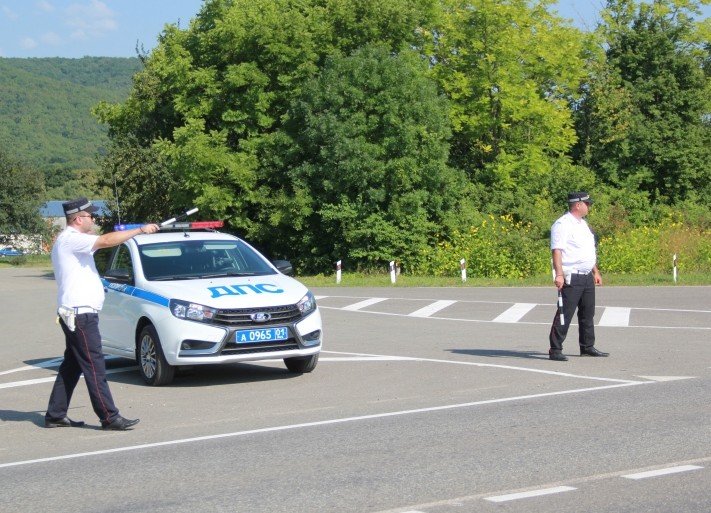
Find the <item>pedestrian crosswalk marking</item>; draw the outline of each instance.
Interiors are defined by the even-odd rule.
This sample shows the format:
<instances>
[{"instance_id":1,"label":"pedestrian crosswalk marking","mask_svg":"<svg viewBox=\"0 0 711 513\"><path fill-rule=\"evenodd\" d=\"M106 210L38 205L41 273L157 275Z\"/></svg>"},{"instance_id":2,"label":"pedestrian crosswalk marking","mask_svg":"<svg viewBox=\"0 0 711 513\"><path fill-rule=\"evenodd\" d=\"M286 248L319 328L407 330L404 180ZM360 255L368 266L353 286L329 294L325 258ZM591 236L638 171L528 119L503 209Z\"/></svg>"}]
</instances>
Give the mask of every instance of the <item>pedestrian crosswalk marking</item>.
<instances>
[{"instance_id":1,"label":"pedestrian crosswalk marking","mask_svg":"<svg viewBox=\"0 0 711 513\"><path fill-rule=\"evenodd\" d=\"M341 309L349 311L357 311L367 307L378 303L386 300L388 298L370 298L344 307Z\"/></svg>"},{"instance_id":2,"label":"pedestrian crosswalk marking","mask_svg":"<svg viewBox=\"0 0 711 513\"><path fill-rule=\"evenodd\" d=\"M439 300L425 307L419 309L409 314L409 316L414 317L428 317L450 306L457 302L453 300Z\"/></svg>"},{"instance_id":3,"label":"pedestrian crosswalk marking","mask_svg":"<svg viewBox=\"0 0 711 513\"><path fill-rule=\"evenodd\" d=\"M517 303L502 313L493 320L493 322L512 323L516 323L526 315L530 311L538 305L534 303Z\"/></svg>"},{"instance_id":4,"label":"pedestrian crosswalk marking","mask_svg":"<svg viewBox=\"0 0 711 513\"><path fill-rule=\"evenodd\" d=\"M605 308L598 324L600 326L629 326L631 308L615 307L605 307Z\"/></svg>"}]
</instances>

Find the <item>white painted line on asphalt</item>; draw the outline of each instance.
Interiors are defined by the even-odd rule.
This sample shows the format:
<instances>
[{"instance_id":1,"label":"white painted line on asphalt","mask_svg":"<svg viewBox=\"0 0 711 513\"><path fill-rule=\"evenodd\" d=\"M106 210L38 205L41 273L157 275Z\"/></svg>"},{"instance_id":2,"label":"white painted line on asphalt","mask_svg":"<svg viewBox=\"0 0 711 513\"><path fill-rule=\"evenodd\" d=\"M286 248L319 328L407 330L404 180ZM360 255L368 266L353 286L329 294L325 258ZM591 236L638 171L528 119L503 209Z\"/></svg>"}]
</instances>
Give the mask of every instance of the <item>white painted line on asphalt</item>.
<instances>
[{"instance_id":1,"label":"white painted line on asphalt","mask_svg":"<svg viewBox=\"0 0 711 513\"><path fill-rule=\"evenodd\" d=\"M341 308L342 310L353 311L357 311L361 309L378 303L386 300L389 298L371 298L346 306Z\"/></svg>"},{"instance_id":2,"label":"white painted line on asphalt","mask_svg":"<svg viewBox=\"0 0 711 513\"><path fill-rule=\"evenodd\" d=\"M530 491L490 497L486 497L485 500L492 502L504 502L521 499L554 494L576 490L576 488L568 486L560 486L556 487Z\"/></svg>"},{"instance_id":3,"label":"white painted line on asphalt","mask_svg":"<svg viewBox=\"0 0 711 513\"><path fill-rule=\"evenodd\" d=\"M517 303L495 318L492 322L512 323L516 323L530 311L537 306L537 304L529 303Z\"/></svg>"},{"instance_id":4,"label":"white painted line on asphalt","mask_svg":"<svg viewBox=\"0 0 711 513\"><path fill-rule=\"evenodd\" d=\"M692 330L711 331L711 326L707 327L689 326L671 326L649 325L635 325L633 326L626 326L626 328L645 329L650 329L685 330ZM494 321L490 320L463 318L443 317L430 316L426 318L441 321L471 322L474 323L494 323ZM408 315L388 312L366 311L360 311L360 313L375 315L380 315L398 317L408 317ZM525 325L546 325L550 326L551 322L543 322L521 321L516 324ZM323 310L352 310L349 308L332 307L324 306L318 307ZM504 302L485 302L481 301L478 303L486 303L490 304L497 303L506 303ZM393 298L379 298L380 300L391 299ZM577 326L577 323L571 323L571 326Z\"/></svg>"},{"instance_id":5,"label":"white painted line on asphalt","mask_svg":"<svg viewBox=\"0 0 711 513\"><path fill-rule=\"evenodd\" d=\"M605 308L598 324L600 326L622 326L626 327L629 326L631 308L613 307L605 307Z\"/></svg>"},{"instance_id":6,"label":"white painted line on asphalt","mask_svg":"<svg viewBox=\"0 0 711 513\"><path fill-rule=\"evenodd\" d=\"M413 317L428 317L457 302L453 300L439 300L425 307L419 309L407 315Z\"/></svg>"},{"instance_id":7,"label":"white painted line on asphalt","mask_svg":"<svg viewBox=\"0 0 711 513\"><path fill-rule=\"evenodd\" d=\"M643 384L651 382L634 382L559 391L470 402L429 407L333 419L298 424L275 426L256 429L203 436L121 447L110 449L28 460L24 460L0 464L0 468L6 468L39 463L43 463L132 451L168 446L261 434L287 431L365 421L466 408L495 404L527 400L600 391Z\"/></svg>"},{"instance_id":8,"label":"white painted line on asphalt","mask_svg":"<svg viewBox=\"0 0 711 513\"><path fill-rule=\"evenodd\" d=\"M0 389L12 388L25 386L44 383L53 382L56 380L56 375L48 377L14 382L0 384ZM112 369L107 369L105 374L113 374L136 370L139 368L136 366L131 366L129 367L124 367ZM80 377L83 378L83 375Z\"/></svg>"},{"instance_id":9,"label":"white painted line on asphalt","mask_svg":"<svg viewBox=\"0 0 711 513\"><path fill-rule=\"evenodd\" d=\"M330 296L322 295L316 295L313 297L317 300L323 299L328 297Z\"/></svg>"},{"instance_id":10,"label":"white painted line on asphalt","mask_svg":"<svg viewBox=\"0 0 711 513\"><path fill-rule=\"evenodd\" d=\"M634 376L641 378L659 382L664 382L681 380L692 379L698 378L694 376Z\"/></svg>"},{"instance_id":11,"label":"white painted line on asphalt","mask_svg":"<svg viewBox=\"0 0 711 513\"><path fill-rule=\"evenodd\" d=\"M34 370L41 368L57 367L63 362L63 357L59 357L41 362L36 364L28 365L21 367L0 372L0 375L5 375L18 372ZM122 357L110 355L105 355L105 360L117 359Z\"/></svg>"},{"instance_id":12,"label":"white painted line on asphalt","mask_svg":"<svg viewBox=\"0 0 711 513\"><path fill-rule=\"evenodd\" d=\"M506 365L454 360L435 359L412 357L394 357L412 361L438 363L484 367L536 373L580 379L585 379L616 383L631 384L644 384L653 383L653 381L635 381L574 374L547 370ZM372 357L393 356L391 355L383 355L343 352L329 351L322 351L322 353L336 354L365 357Z\"/></svg>"},{"instance_id":13,"label":"white painted line on asphalt","mask_svg":"<svg viewBox=\"0 0 711 513\"><path fill-rule=\"evenodd\" d=\"M682 465L684 466L679 466L632 474L620 476L627 479L637 480L684 472L702 469L705 467L693 465Z\"/></svg>"}]
</instances>

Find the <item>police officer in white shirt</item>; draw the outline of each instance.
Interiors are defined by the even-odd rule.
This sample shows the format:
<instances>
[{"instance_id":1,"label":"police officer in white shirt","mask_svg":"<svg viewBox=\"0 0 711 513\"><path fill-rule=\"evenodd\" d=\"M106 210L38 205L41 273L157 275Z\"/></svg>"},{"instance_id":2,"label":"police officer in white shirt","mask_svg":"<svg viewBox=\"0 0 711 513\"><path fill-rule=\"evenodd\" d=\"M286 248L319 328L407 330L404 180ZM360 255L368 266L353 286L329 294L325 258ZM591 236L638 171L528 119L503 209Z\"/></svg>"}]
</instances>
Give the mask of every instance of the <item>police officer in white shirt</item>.
<instances>
[{"instance_id":1,"label":"police officer in white shirt","mask_svg":"<svg viewBox=\"0 0 711 513\"><path fill-rule=\"evenodd\" d=\"M549 358L556 361L567 361L568 359L562 352L562 344L565 339L574 313L578 310L580 356L606 357L610 354L598 350L594 347L595 339L593 318L595 311L595 285L602 285L602 278L597 267L595 238L584 218L588 213L592 200L587 192L581 191L568 194L569 211L554 223L551 230L551 248L555 275L554 284L561 293L563 302L562 310L564 323L561 324L560 315L556 314L551 328Z\"/></svg>"},{"instance_id":2,"label":"police officer in white shirt","mask_svg":"<svg viewBox=\"0 0 711 513\"><path fill-rule=\"evenodd\" d=\"M99 209L84 197L63 204L67 225L66 229L60 233L52 249L51 257L58 288L58 309L61 327L65 335L66 348L50 398L45 418L45 427L81 427L85 422L72 421L66 415L73 392L83 372L93 409L99 418L103 429L123 431L130 428L140 421L123 418L114 403L106 378L105 363L98 324L98 313L102 307L104 299L104 290L93 259L93 254L96 250L118 245L140 233L155 233L160 228L154 224L148 224L136 229L99 235L94 234L93 214Z\"/></svg>"}]
</instances>

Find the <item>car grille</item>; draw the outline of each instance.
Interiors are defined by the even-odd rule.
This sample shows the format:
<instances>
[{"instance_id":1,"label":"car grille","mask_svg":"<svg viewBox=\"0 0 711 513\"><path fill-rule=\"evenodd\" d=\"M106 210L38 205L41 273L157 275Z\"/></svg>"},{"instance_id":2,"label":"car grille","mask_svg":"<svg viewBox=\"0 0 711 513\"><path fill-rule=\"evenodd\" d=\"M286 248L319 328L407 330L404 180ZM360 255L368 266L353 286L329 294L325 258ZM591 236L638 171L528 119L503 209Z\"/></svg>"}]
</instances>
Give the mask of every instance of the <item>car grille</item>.
<instances>
[{"instance_id":1,"label":"car grille","mask_svg":"<svg viewBox=\"0 0 711 513\"><path fill-rule=\"evenodd\" d=\"M226 345L220 353L222 355L230 355L247 354L267 352L275 352L300 349L293 338L277 343L249 344L249 345L230 343Z\"/></svg>"},{"instance_id":2,"label":"car grille","mask_svg":"<svg viewBox=\"0 0 711 513\"><path fill-rule=\"evenodd\" d=\"M284 306L238 309L219 309L212 320L212 324L217 324L231 326L241 326L252 325L259 327L269 324L276 324L296 321L301 317L301 313L296 305L284 305ZM267 313L271 315L271 319L266 323L255 323L250 316L256 313Z\"/></svg>"}]
</instances>

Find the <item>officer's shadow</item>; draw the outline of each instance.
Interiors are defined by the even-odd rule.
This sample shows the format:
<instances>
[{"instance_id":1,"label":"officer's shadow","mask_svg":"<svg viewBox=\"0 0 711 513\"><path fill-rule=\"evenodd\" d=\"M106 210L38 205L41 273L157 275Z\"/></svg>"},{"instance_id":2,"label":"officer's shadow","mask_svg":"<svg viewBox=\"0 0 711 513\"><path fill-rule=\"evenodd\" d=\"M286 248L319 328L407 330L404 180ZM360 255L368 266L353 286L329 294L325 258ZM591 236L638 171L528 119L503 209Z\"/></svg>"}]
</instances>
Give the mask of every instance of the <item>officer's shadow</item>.
<instances>
[{"instance_id":1,"label":"officer's shadow","mask_svg":"<svg viewBox=\"0 0 711 513\"><path fill-rule=\"evenodd\" d=\"M45 412L33 411L28 412L12 410L4 410L0 409L0 421L5 422L29 422L39 427L44 427Z\"/></svg>"},{"instance_id":2,"label":"officer's shadow","mask_svg":"<svg viewBox=\"0 0 711 513\"><path fill-rule=\"evenodd\" d=\"M549 359L549 355L548 352L532 351L498 350L500 349L449 349L448 351L454 354L458 354L496 358L512 358L535 359Z\"/></svg>"}]
</instances>

